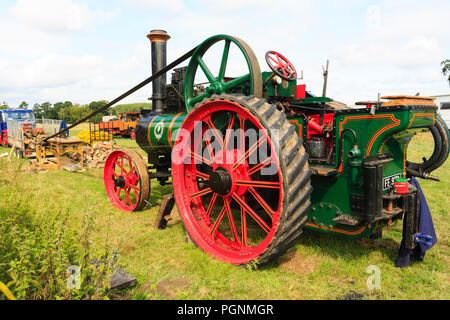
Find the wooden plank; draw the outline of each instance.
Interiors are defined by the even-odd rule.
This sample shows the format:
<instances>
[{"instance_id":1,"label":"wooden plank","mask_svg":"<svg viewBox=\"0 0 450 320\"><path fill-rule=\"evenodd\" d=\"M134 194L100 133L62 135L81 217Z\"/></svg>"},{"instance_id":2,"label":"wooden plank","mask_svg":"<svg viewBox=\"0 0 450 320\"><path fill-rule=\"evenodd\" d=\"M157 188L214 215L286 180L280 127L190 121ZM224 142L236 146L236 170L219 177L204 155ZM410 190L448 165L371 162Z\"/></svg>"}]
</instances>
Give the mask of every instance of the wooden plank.
<instances>
[{"instance_id":1,"label":"wooden plank","mask_svg":"<svg viewBox=\"0 0 450 320\"><path fill-rule=\"evenodd\" d=\"M8 158L9 162L11 160L11 156L15 150L16 149L16 145L19 137L22 131L22 127L20 127L15 138L11 151Z\"/></svg>"}]
</instances>

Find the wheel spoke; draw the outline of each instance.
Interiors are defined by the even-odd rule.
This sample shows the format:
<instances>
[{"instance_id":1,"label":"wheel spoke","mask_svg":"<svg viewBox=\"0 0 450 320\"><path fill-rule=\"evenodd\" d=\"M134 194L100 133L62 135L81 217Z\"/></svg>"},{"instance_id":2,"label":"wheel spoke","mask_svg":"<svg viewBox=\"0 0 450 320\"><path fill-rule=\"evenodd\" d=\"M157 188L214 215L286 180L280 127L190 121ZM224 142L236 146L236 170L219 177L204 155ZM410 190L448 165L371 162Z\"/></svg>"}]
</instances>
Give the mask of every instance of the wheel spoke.
<instances>
[{"instance_id":1,"label":"wheel spoke","mask_svg":"<svg viewBox=\"0 0 450 320\"><path fill-rule=\"evenodd\" d=\"M131 174L135 172L136 168L137 167L134 167L130 166L131 170L126 174L126 177L130 176Z\"/></svg>"},{"instance_id":2,"label":"wheel spoke","mask_svg":"<svg viewBox=\"0 0 450 320\"><path fill-rule=\"evenodd\" d=\"M252 146L249 149L234 165L232 170L236 170L238 166L249 158L258 148L266 139L266 138L267 137L263 136Z\"/></svg>"},{"instance_id":3,"label":"wheel spoke","mask_svg":"<svg viewBox=\"0 0 450 320\"><path fill-rule=\"evenodd\" d=\"M209 180L209 176L210 177L208 174L201 172L198 170L195 171L196 176L203 179L204 180Z\"/></svg>"},{"instance_id":4,"label":"wheel spoke","mask_svg":"<svg viewBox=\"0 0 450 320\"><path fill-rule=\"evenodd\" d=\"M214 165L213 164L212 162L199 155L194 153L194 152L191 151L191 155L194 159L210 166Z\"/></svg>"},{"instance_id":5,"label":"wheel spoke","mask_svg":"<svg viewBox=\"0 0 450 320\"><path fill-rule=\"evenodd\" d=\"M215 155L214 151L211 144L212 143L211 140L211 136L210 138L208 134L207 135L207 136L209 140L207 141L206 142L206 146L211 160L213 160Z\"/></svg>"},{"instance_id":6,"label":"wheel spoke","mask_svg":"<svg viewBox=\"0 0 450 320\"><path fill-rule=\"evenodd\" d=\"M209 128L213 133L217 141L218 141L222 148L224 147L224 144L223 137L221 137L221 133L219 136L219 131L215 126L213 122L209 116L204 122L206 123Z\"/></svg>"},{"instance_id":7,"label":"wheel spoke","mask_svg":"<svg viewBox=\"0 0 450 320\"><path fill-rule=\"evenodd\" d=\"M239 240L236 228L232 214L232 212L230 206L229 199L224 199L226 210L229 222L230 227L233 237L233 241L238 242L239 242Z\"/></svg>"},{"instance_id":8,"label":"wheel spoke","mask_svg":"<svg viewBox=\"0 0 450 320\"><path fill-rule=\"evenodd\" d=\"M126 189L124 189L125 193L126 205L128 202L130 206L133 205L133 204L129 195L130 191L130 188Z\"/></svg>"},{"instance_id":9,"label":"wheel spoke","mask_svg":"<svg viewBox=\"0 0 450 320\"><path fill-rule=\"evenodd\" d=\"M218 194L216 193L214 193L210 203L209 205L206 213L208 217L210 217L213 209L218 197Z\"/></svg>"},{"instance_id":10,"label":"wheel spoke","mask_svg":"<svg viewBox=\"0 0 450 320\"><path fill-rule=\"evenodd\" d=\"M223 80L225 76L226 68L228 60L230 46L231 42L230 40L226 40L225 43L220 69L218 78L219 80Z\"/></svg>"},{"instance_id":11,"label":"wheel spoke","mask_svg":"<svg viewBox=\"0 0 450 320\"><path fill-rule=\"evenodd\" d=\"M243 247L248 247L247 231L246 212L243 206L241 206L241 237L242 241L241 243ZM244 198L243 200L245 201Z\"/></svg>"},{"instance_id":12,"label":"wheel spoke","mask_svg":"<svg viewBox=\"0 0 450 320\"><path fill-rule=\"evenodd\" d=\"M204 73L208 79L210 83L216 82L217 81L215 77L214 77L209 69L206 65L203 60L200 56L197 56L197 61Z\"/></svg>"},{"instance_id":13,"label":"wheel spoke","mask_svg":"<svg viewBox=\"0 0 450 320\"><path fill-rule=\"evenodd\" d=\"M117 162L116 162L119 167L121 170L121 174L125 173L124 172L124 159L123 155L119 157L118 156ZM119 160L120 158L120 162Z\"/></svg>"},{"instance_id":14,"label":"wheel spoke","mask_svg":"<svg viewBox=\"0 0 450 320\"><path fill-rule=\"evenodd\" d=\"M141 191L140 190L139 186L131 185L130 183L129 187L137 191Z\"/></svg>"},{"instance_id":15,"label":"wheel spoke","mask_svg":"<svg viewBox=\"0 0 450 320\"><path fill-rule=\"evenodd\" d=\"M224 150L227 150L228 145L231 134L233 130L232 129L233 126L235 121L236 115L237 114L233 113L230 118L227 128L225 137L224 142Z\"/></svg>"},{"instance_id":16,"label":"wheel spoke","mask_svg":"<svg viewBox=\"0 0 450 320\"><path fill-rule=\"evenodd\" d=\"M271 56L269 56L269 59L273 61L275 63L275 67L278 67L279 63L277 60L276 60Z\"/></svg>"},{"instance_id":17,"label":"wheel spoke","mask_svg":"<svg viewBox=\"0 0 450 320\"><path fill-rule=\"evenodd\" d=\"M235 87L241 84L250 80L250 74L248 74L241 77L237 78L225 83L224 88L224 90L227 90Z\"/></svg>"},{"instance_id":18,"label":"wheel spoke","mask_svg":"<svg viewBox=\"0 0 450 320\"><path fill-rule=\"evenodd\" d=\"M270 218L271 216L272 218L275 213L262 197L259 194L253 187L250 187L249 190L250 192L253 196L258 202L264 210L265 211L269 214Z\"/></svg>"},{"instance_id":19,"label":"wheel spoke","mask_svg":"<svg viewBox=\"0 0 450 320\"><path fill-rule=\"evenodd\" d=\"M139 194L140 188L136 186L130 185L130 189L131 188L134 190L136 199L138 202L139 198Z\"/></svg>"},{"instance_id":20,"label":"wheel spoke","mask_svg":"<svg viewBox=\"0 0 450 320\"><path fill-rule=\"evenodd\" d=\"M243 152L245 152L245 123L246 119L242 116L240 116L240 131L241 129L240 136L240 147Z\"/></svg>"},{"instance_id":21,"label":"wheel spoke","mask_svg":"<svg viewBox=\"0 0 450 320\"><path fill-rule=\"evenodd\" d=\"M208 188L202 190L195 193L191 195L191 199L193 199L204 196L212 192L212 190L209 186Z\"/></svg>"},{"instance_id":22,"label":"wheel spoke","mask_svg":"<svg viewBox=\"0 0 450 320\"><path fill-rule=\"evenodd\" d=\"M236 180L236 185L239 186L256 187L261 188L280 189L280 184L279 182L261 181L249 180L251 181L241 180Z\"/></svg>"},{"instance_id":23,"label":"wheel spoke","mask_svg":"<svg viewBox=\"0 0 450 320\"><path fill-rule=\"evenodd\" d=\"M255 220L266 233L269 233L271 228L267 225L257 213L241 198L235 193L232 196L235 201L249 213L251 217Z\"/></svg>"},{"instance_id":24,"label":"wheel spoke","mask_svg":"<svg viewBox=\"0 0 450 320\"><path fill-rule=\"evenodd\" d=\"M212 236L216 232L218 227L223 219L224 215L226 211L226 206L224 205L219 215L214 224L210 233Z\"/></svg>"},{"instance_id":25,"label":"wheel spoke","mask_svg":"<svg viewBox=\"0 0 450 320\"><path fill-rule=\"evenodd\" d=\"M248 175L250 176L261 170L266 167L273 164L274 163L271 158L272 157L268 157L267 159L255 166L248 171Z\"/></svg>"}]
</instances>

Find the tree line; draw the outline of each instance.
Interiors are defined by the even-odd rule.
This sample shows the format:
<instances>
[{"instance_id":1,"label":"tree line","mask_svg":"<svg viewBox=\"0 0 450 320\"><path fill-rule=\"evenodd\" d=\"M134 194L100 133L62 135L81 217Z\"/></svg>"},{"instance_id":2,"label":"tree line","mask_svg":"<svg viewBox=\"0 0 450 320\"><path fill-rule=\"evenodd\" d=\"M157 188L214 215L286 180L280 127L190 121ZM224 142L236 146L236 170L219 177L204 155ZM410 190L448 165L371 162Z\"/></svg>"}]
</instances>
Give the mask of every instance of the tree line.
<instances>
[{"instance_id":1,"label":"tree line","mask_svg":"<svg viewBox=\"0 0 450 320\"><path fill-rule=\"evenodd\" d=\"M32 108L35 114L36 118L43 119L55 119L64 120L68 123L73 123L104 106L109 102L105 100L100 101L94 101L88 104L83 105L71 103L71 101L59 102L53 104L49 102L39 103L34 104ZM142 109L151 109L152 105L151 103L135 103L131 104L126 104L118 105L103 111L90 119L93 122L101 122L103 116L112 115L117 115L124 112L138 112ZM29 104L24 101L17 108L25 109L29 108ZM0 109L6 109L10 106L5 102L3 102Z\"/></svg>"}]
</instances>

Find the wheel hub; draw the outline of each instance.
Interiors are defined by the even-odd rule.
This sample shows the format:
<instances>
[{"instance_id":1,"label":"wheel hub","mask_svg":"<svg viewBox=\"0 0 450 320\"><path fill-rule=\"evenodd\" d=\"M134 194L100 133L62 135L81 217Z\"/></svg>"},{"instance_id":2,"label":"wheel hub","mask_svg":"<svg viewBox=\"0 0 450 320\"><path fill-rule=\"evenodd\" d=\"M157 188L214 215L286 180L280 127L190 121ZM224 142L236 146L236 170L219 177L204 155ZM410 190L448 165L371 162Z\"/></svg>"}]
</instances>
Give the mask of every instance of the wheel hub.
<instances>
[{"instance_id":1,"label":"wheel hub","mask_svg":"<svg viewBox=\"0 0 450 320\"><path fill-rule=\"evenodd\" d=\"M117 177L119 178L114 179L114 183L115 187L120 188L124 188L126 184L125 178L122 176Z\"/></svg>"},{"instance_id":2,"label":"wheel hub","mask_svg":"<svg viewBox=\"0 0 450 320\"><path fill-rule=\"evenodd\" d=\"M224 168L219 167L215 172L213 172L210 176L210 178L208 183L212 190L220 195L225 196L230 193L232 186L232 179L230 173Z\"/></svg>"}]
</instances>

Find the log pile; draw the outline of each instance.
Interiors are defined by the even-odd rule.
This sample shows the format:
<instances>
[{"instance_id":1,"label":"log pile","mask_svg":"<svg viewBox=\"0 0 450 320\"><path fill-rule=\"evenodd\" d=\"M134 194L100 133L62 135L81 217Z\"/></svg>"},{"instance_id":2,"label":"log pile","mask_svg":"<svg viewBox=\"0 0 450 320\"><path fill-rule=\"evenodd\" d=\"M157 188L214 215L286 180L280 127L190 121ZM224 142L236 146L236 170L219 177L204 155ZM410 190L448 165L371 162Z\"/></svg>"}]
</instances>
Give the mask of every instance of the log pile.
<instances>
[{"instance_id":1,"label":"log pile","mask_svg":"<svg viewBox=\"0 0 450 320\"><path fill-rule=\"evenodd\" d=\"M29 131L24 131L24 140L25 150L36 150L36 146L42 143L43 140L49 136L45 131L41 130L32 130L34 131L27 130Z\"/></svg>"},{"instance_id":2,"label":"log pile","mask_svg":"<svg viewBox=\"0 0 450 320\"><path fill-rule=\"evenodd\" d=\"M83 163L84 167L93 168L103 168L106 160L110 153L115 150L120 148L118 146L110 143L104 142L102 143L96 143L92 146L87 145L83 147ZM78 161L80 160L80 156L78 154L74 154L71 156L73 160Z\"/></svg>"}]
</instances>

